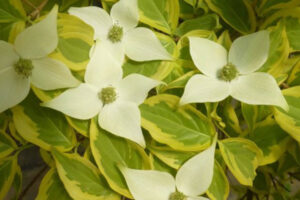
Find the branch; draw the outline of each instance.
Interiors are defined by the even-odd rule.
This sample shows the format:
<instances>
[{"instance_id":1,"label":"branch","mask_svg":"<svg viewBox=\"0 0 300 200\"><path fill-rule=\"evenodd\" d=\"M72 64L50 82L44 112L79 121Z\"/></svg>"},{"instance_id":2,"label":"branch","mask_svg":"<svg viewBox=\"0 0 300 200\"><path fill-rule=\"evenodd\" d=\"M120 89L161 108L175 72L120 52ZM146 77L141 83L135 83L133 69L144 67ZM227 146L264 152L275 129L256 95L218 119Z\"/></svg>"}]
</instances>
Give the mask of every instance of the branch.
<instances>
[{"instance_id":1,"label":"branch","mask_svg":"<svg viewBox=\"0 0 300 200\"><path fill-rule=\"evenodd\" d=\"M36 175L32 180L22 192L19 197L18 200L22 200L30 189L34 184L46 170L48 167L46 164Z\"/></svg>"},{"instance_id":2,"label":"branch","mask_svg":"<svg viewBox=\"0 0 300 200\"><path fill-rule=\"evenodd\" d=\"M32 19L36 18L40 16L40 13L45 6L48 2L48 0L44 0L39 6L35 8L35 10L31 13L29 15Z\"/></svg>"}]
</instances>

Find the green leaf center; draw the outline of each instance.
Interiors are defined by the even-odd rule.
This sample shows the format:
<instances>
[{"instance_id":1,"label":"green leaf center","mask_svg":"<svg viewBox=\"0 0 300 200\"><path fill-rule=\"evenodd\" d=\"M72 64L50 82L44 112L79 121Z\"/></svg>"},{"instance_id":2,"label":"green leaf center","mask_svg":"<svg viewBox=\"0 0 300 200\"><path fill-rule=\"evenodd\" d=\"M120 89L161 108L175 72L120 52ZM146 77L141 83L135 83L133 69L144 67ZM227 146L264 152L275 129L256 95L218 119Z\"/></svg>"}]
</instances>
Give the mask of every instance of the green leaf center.
<instances>
[{"instance_id":1,"label":"green leaf center","mask_svg":"<svg viewBox=\"0 0 300 200\"><path fill-rule=\"evenodd\" d=\"M177 192L173 192L169 197L169 200L186 200L187 199L185 195L183 193L176 191Z\"/></svg>"},{"instance_id":2,"label":"green leaf center","mask_svg":"<svg viewBox=\"0 0 300 200\"><path fill-rule=\"evenodd\" d=\"M106 87L101 90L101 92L99 92L98 96L101 101L102 101L104 105L107 104L109 104L115 101L117 97L116 91L114 87Z\"/></svg>"},{"instance_id":3,"label":"green leaf center","mask_svg":"<svg viewBox=\"0 0 300 200\"><path fill-rule=\"evenodd\" d=\"M23 77L23 78L27 78L32 75L33 65L31 60L27 59L20 58L17 63L14 64L14 68L17 74Z\"/></svg>"},{"instance_id":4,"label":"green leaf center","mask_svg":"<svg viewBox=\"0 0 300 200\"><path fill-rule=\"evenodd\" d=\"M238 76L239 72L238 71L234 65L230 63L229 63L226 65L219 71L218 78L225 81L230 81L234 79Z\"/></svg>"},{"instance_id":5,"label":"green leaf center","mask_svg":"<svg viewBox=\"0 0 300 200\"><path fill-rule=\"evenodd\" d=\"M108 39L113 43L115 43L120 42L123 36L123 28L120 26L115 24L115 25L112 26L108 33Z\"/></svg>"}]
</instances>

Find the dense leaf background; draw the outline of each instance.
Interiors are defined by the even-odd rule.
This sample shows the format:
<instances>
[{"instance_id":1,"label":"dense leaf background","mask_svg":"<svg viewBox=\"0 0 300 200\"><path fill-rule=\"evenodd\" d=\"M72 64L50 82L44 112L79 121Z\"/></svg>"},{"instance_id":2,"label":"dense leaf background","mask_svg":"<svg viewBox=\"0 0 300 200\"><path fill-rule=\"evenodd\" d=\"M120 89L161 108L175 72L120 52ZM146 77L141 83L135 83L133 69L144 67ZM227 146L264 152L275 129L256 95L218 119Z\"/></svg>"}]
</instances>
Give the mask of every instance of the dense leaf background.
<instances>
[{"instance_id":1,"label":"dense leaf background","mask_svg":"<svg viewBox=\"0 0 300 200\"><path fill-rule=\"evenodd\" d=\"M68 117L58 112L40 106L41 102L47 101L60 94L64 90L42 91L32 86L32 92L24 101L15 107L0 114L0 199L74 200L116 200L132 197L124 179L118 168L118 164L137 169L154 169L168 172L174 175L183 163L197 153L208 148L216 131L219 139L216 152L213 182L206 193L207 197L214 200L237 199L300 199L300 52L300 0L138 0L140 19L140 25L152 29L168 52L174 57L174 61L160 61L138 62L127 59L123 65L124 76L134 73L138 73L167 83L151 91L147 100L140 106L143 129L148 148L144 149L129 141L112 135L100 128L94 120L79 120ZM290 107L288 112L276 107L250 105L238 102L230 97L221 102L189 105L182 108L176 107L189 78L198 72L190 58L188 36L195 36L209 39L219 43L228 49L236 38L263 29L270 31L270 47L268 60L258 71L270 73L277 81ZM48 0L0 0L0 39L13 43L17 35L33 22L44 16L55 4L59 5L58 27L59 41L58 48L49 56L65 63L79 80L83 80L85 69L89 59L89 51L93 44L93 29L78 18L70 15L66 12L70 7L99 6L108 11L117 0Z\"/></svg>"}]
</instances>

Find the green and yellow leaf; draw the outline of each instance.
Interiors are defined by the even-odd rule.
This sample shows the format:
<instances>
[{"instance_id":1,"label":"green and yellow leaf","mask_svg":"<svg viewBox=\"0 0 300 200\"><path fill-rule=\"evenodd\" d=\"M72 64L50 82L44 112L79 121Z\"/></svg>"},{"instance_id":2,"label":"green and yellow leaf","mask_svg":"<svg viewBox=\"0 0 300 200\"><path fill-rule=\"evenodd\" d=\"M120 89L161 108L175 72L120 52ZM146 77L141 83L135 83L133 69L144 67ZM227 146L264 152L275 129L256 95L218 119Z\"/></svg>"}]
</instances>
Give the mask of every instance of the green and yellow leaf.
<instances>
[{"instance_id":1,"label":"green and yellow leaf","mask_svg":"<svg viewBox=\"0 0 300 200\"><path fill-rule=\"evenodd\" d=\"M219 17L215 14L209 14L197 18L186 20L182 23L179 26L175 31L174 34L177 36L182 36L191 31L196 30L205 30L214 31L220 28L221 28L221 26L219 22Z\"/></svg>"},{"instance_id":2,"label":"green and yellow leaf","mask_svg":"<svg viewBox=\"0 0 300 200\"><path fill-rule=\"evenodd\" d=\"M16 37L25 27L26 22L27 20L26 13L22 5L22 4L21 0L0 0L0 40L4 40L13 43Z\"/></svg>"},{"instance_id":3,"label":"green and yellow leaf","mask_svg":"<svg viewBox=\"0 0 300 200\"><path fill-rule=\"evenodd\" d=\"M206 0L204 1L208 4L209 8L221 16L225 22L226 22L232 27L238 31L243 34L248 34L255 31L256 25L256 20L254 11L249 2L250 1L244 0L226 0L226 4L223 0Z\"/></svg>"},{"instance_id":4,"label":"green and yellow leaf","mask_svg":"<svg viewBox=\"0 0 300 200\"><path fill-rule=\"evenodd\" d=\"M77 71L84 70L89 61L89 53L90 49L94 43L93 36L94 33L92 28L86 24L78 18L74 16L65 14L59 14L57 23L58 25L59 42L57 48L50 56L55 59L59 60L66 64L70 69Z\"/></svg>"},{"instance_id":5,"label":"green and yellow leaf","mask_svg":"<svg viewBox=\"0 0 300 200\"><path fill-rule=\"evenodd\" d=\"M229 138L219 141L218 140L219 147L223 158L226 164L231 172L240 183L244 185L251 186L256 175L256 169L259 165L262 157L262 153L255 143L249 140L242 138Z\"/></svg>"},{"instance_id":6,"label":"green and yellow leaf","mask_svg":"<svg viewBox=\"0 0 300 200\"><path fill-rule=\"evenodd\" d=\"M179 107L179 97L173 95L163 94L160 95L154 96L146 100L140 107L142 119L142 127L148 131L153 138L157 141L161 143L166 144L177 150L186 151L198 151L202 150L206 148L211 144L215 131L213 126L209 119L204 116L200 111L196 110L193 106L189 105Z\"/></svg>"},{"instance_id":7,"label":"green and yellow leaf","mask_svg":"<svg viewBox=\"0 0 300 200\"><path fill-rule=\"evenodd\" d=\"M120 165L135 169L150 169L150 162L148 156L140 146L132 142L122 138L115 136L108 132L102 129L98 126L97 119L93 119L91 123L90 130L90 144L92 153L99 168L101 172L106 179L111 188L121 194L129 198L132 198L124 178L118 167Z\"/></svg>"},{"instance_id":8,"label":"green and yellow leaf","mask_svg":"<svg viewBox=\"0 0 300 200\"><path fill-rule=\"evenodd\" d=\"M289 111L287 112L279 108L275 108L275 114L274 114L276 122L278 123L280 127L288 133L296 140L300 143L300 86L296 86L284 90L282 91L284 96L288 103L289 107Z\"/></svg>"},{"instance_id":9,"label":"green and yellow leaf","mask_svg":"<svg viewBox=\"0 0 300 200\"><path fill-rule=\"evenodd\" d=\"M58 174L55 168L51 168L44 177L39 187L39 191L37 196L35 200L53 200L57 199L62 200L72 200L72 199L67 192L63 184L59 178Z\"/></svg>"},{"instance_id":10,"label":"green and yellow leaf","mask_svg":"<svg viewBox=\"0 0 300 200\"><path fill-rule=\"evenodd\" d=\"M229 195L229 183L226 175L225 174L223 169L219 163L215 160L213 176L212 182L206 193L211 200L227 200Z\"/></svg>"},{"instance_id":11,"label":"green and yellow leaf","mask_svg":"<svg viewBox=\"0 0 300 200\"><path fill-rule=\"evenodd\" d=\"M280 10L276 12L264 21L265 22L261 25L261 29L265 29L265 28L276 24L279 20L283 19L283 21L285 25L286 32L288 40L289 40L290 52L293 52L300 51L300 44L299 40L300 36L300 18L299 14L300 10L300 7L294 7L296 8L292 8Z\"/></svg>"},{"instance_id":12,"label":"green and yellow leaf","mask_svg":"<svg viewBox=\"0 0 300 200\"><path fill-rule=\"evenodd\" d=\"M287 37L286 30L283 23L279 22L276 26L269 28L270 34L270 42L269 55L267 60L264 64L259 70L259 71L268 72L274 76L276 78L283 74L287 73L287 68L282 67L283 63L288 59L289 53L289 42Z\"/></svg>"},{"instance_id":13,"label":"green and yellow leaf","mask_svg":"<svg viewBox=\"0 0 300 200\"><path fill-rule=\"evenodd\" d=\"M0 199L4 199L4 198L11 187L17 170L17 156L13 156L0 160Z\"/></svg>"},{"instance_id":14,"label":"green and yellow leaf","mask_svg":"<svg viewBox=\"0 0 300 200\"><path fill-rule=\"evenodd\" d=\"M8 134L8 133L5 132L0 130L0 159L5 157L9 155L15 150L17 149L17 146L15 142Z\"/></svg>"},{"instance_id":15,"label":"green and yellow leaf","mask_svg":"<svg viewBox=\"0 0 300 200\"><path fill-rule=\"evenodd\" d=\"M253 131L253 132L249 134L249 139L253 141L262 151L263 153L263 157L260 163L260 165L266 165L277 161L280 157L285 151L290 140L290 138L288 134L280 128L278 124L275 121L275 120L270 117L263 121L257 124L257 125Z\"/></svg>"},{"instance_id":16,"label":"green and yellow leaf","mask_svg":"<svg viewBox=\"0 0 300 200\"><path fill-rule=\"evenodd\" d=\"M292 8L296 6L300 5L300 1L296 0L262 0L257 9L257 12L259 16L263 16L270 12L270 11L274 10L278 10L286 8Z\"/></svg>"},{"instance_id":17,"label":"green and yellow leaf","mask_svg":"<svg viewBox=\"0 0 300 200\"><path fill-rule=\"evenodd\" d=\"M139 11L140 15L140 21L152 27L164 32L168 34L172 34L172 33L176 28L178 23L179 15L179 4L178 0L150 0L152 1L146 0L138 0Z\"/></svg>"},{"instance_id":18,"label":"green and yellow leaf","mask_svg":"<svg viewBox=\"0 0 300 200\"><path fill-rule=\"evenodd\" d=\"M56 165L59 176L64 185L65 188L71 197L75 200L119 200L120 196L111 190L108 186L104 178L100 174L99 170L91 162L77 154L71 154L61 153L55 150L52 150L52 154L56 162Z\"/></svg>"},{"instance_id":19,"label":"green and yellow leaf","mask_svg":"<svg viewBox=\"0 0 300 200\"><path fill-rule=\"evenodd\" d=\"M89 135L89 128L90 120L81 120L73 118L66 116L66 118L68 122L76 131L84 136L88 137Z\"/></svg>"},{"instance_id":20,"label":"green and yellow leaf","mask_svg":"<svg viewBox=\"0 0 300 200\"><path fill-rule=\"evenodd\" d=\"M28 141L37 145L46 150L49 150L53 147L57 148L62 151L67 151L73 148L76 142L76 137L74 132L72 128L68 124L63 114L53 110L46 108L40 106L40 103L36 97L31 93L22 103L12 109L14 123L18 132L22 137Z\"/></svg>"},{"instance_id":21,"label":"green and yellow leaf","mask_svg":"<svg viewBox=\"0 0 300 200\"><path fill-rule=\"evenodd\" d=\"M153 155L154 155L167 165L177 170L180 168L183 163L195 155L197 154L194 152L185 152L177 151L165 145L166 146L164 146L160 144L158 145L154 142L150 144L147 147Z\"/></svg>"}]
</instances>

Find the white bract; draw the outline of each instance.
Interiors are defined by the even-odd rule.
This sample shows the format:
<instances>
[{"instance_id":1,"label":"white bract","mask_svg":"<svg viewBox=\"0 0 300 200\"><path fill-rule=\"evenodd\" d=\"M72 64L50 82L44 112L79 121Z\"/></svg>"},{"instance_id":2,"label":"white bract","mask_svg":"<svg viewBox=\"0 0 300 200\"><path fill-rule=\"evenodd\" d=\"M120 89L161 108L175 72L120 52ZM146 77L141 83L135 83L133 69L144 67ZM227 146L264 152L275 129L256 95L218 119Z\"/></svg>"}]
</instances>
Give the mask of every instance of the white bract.
<instances>
[{"instance_id":1,"label":"white bract","mask_svg":"<svg viewBox=\"0 0 300 200\"><path fill-rule=\"evenodd\" d=\"M239 38L234 41L228 55L224 47L219 44L204 38L189 37L190 45L190 51L193 61L196 66L203 74L195 75L188 81L183 95L181 99L181 104L193 103L214 102L221 101L230 95L234 98L247 104L262 105L272 105L279 106L287 111L288 105L279 88L274 78L267 73L259 72L254 72L264 64L268 57L269 45L269 33L266 31L261 31L256 33L251 34Z\"/></svg>"},{"instance_id":2,"label":"white bract","mask_svg":"<svg viewBox=\"0 0 300 200\"><path fill-rule=\"evenodd\" d=\"M79 8L70 8L69 13L78 17L91 26L94 30L94 39L102 42L96 42L96 45L105 45L107 50L111 52L110 56L122 63L123 63L125 53L130 59L137 61L162 60L171 60L172 58L162 45L155 35L150 29L142 27L136 27L138 23L139 18L137 0L121 0L114 4L111 9L110 15L102 8L92 6Z\"/></svg>"},{"instance_id":3,"label":"white bract","mask_svg":"<svg viewBox=\"0 0 300 200\"><path fill-rule=\"evenodd\" d=\"M100 113L98 117L99 126L115 135L129 139L145 147L145 143L141 128L141 121L140 112L138 107L146 98L150 89L162 83L138 74L132 74L122 79L123 72L120 64L113 59L105 59L109 53L104 46L100 45L95 47L95 53L92 57L87 67L85 75L85 83L81 84L79 87L68 90L52 100L43 104L45 106L55 109L75 118L84 120L92 118Z\"/></svg>"},{"instance_id":4,"label":"white bract","mask_svg":"<svg viewBox=\"0 0 300 200\"><path fill-rule=\"evenodd\" d=\"M130 191L133 196L135 200L203 200L207 200L207 198L198 196L205 192L209 187L212 181L213 176L214 162L214 158L217 136L210 147L196 155L183 164L176 174L175 181L173 176L168 173L152 170L139 170L131 169L124 167L119 167L124 176Z\"/></svg>"},{"instance_id":5,"label":"white bract","mask_svg":"<svg viewBox=\"0 0 300 200\"><path fill-rule=\"evenodd\" d=\"M41 21L33 25L26 29L17 36L13 45L4 41L0 41L0 91L1 95L0 102L0 112L1 112L18 104L28 95L30 88L30 82L36 87L45 90L51 90L61 88L72 87L77 86L80 82L73 77L69 69L62 63L56 60L47 57L47 55L54 51L58 44L57 23L57 16L58 8L56 5L49 14Z\"/></svg>"}]
</instances>

